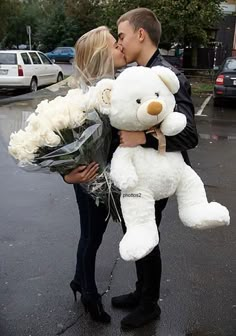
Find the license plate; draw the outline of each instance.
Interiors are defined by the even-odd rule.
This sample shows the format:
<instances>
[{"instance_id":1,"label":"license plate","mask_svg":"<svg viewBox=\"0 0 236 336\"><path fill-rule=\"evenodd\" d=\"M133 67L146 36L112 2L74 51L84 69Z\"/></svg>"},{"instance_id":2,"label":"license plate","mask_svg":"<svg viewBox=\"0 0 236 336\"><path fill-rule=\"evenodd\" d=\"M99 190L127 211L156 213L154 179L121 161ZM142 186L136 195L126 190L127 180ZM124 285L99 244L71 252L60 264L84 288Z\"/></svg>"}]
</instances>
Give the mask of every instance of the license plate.
<instances>
[{"instance_id":1,"label":"license plate","mask_svg":"<svg viewBox=\"0 0 236 336\"><path fill-rule=\"evenodd\" d=\"M234 80L233 83L233 85L236 85L236 80Z\"/></svg>"},{"instance_id":2,"label":"license plate","mask_svg":"<svg viewBox=\"0 0 236 336\"><path fill-rule=\"evenodd\" d=\"M6 70L0 69L0 75L7 75L8 74L8 70Z\"/></svg>"}]
</instances>

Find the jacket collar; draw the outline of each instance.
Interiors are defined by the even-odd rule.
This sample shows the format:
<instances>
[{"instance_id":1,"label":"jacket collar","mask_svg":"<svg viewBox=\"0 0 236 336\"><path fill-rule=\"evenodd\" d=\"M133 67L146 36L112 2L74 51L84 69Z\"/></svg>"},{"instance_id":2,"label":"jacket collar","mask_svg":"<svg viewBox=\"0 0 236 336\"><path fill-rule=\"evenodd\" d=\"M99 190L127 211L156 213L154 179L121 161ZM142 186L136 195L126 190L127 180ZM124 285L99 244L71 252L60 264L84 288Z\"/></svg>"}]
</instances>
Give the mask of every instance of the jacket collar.
<instances>
[{"instance_id":1,"label":"jacket collar","mask_svg":"<svg viewBox=\"0 0 236 336\"><path fill-rule=\"evenodd\" d=\"M149 60L146 65L146 67L151 67L156 59L160 54L159 49L157 49Z\"/></svg>"}]
</instances>

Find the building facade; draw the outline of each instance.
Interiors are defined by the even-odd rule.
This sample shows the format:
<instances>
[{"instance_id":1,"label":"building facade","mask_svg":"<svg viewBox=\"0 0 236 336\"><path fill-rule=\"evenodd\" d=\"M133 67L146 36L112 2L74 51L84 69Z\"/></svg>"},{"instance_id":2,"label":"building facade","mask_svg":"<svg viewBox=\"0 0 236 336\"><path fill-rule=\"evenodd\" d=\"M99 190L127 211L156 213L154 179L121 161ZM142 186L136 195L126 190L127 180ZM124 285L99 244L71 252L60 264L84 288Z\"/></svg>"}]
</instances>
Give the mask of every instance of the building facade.
<instances>
[{"instance_id":1,"label":"building facade","mask_svg":"<svg viewBox=\"0 0 236 336\"><path fill-rule=\"evenodd\" d=\"M221 5L224 15L224 17L219 26L218 33L217 31L216 41L219 42L225 53L225 57L232 56L236 56L236 0L229 0L227 1L223 1Z\"/></svg>"}]
</instances>

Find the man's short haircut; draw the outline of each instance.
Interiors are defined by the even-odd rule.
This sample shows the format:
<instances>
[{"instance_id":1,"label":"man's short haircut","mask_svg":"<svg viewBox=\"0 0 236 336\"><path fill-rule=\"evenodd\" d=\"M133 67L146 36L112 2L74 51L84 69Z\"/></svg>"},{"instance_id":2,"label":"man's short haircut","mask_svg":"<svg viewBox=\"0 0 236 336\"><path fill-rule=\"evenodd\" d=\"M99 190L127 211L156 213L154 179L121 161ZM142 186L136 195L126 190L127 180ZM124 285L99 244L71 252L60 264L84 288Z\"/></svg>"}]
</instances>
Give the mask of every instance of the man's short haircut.
<instances>
[{"instance_id":1,"label":"man's short haircut","mask_svg":"<svg viewBox=\"0 0 236 336\"><path fill-rule=\"evenodd\" d=\"M154 13L154 12L146 8L137 8L127 12L120 17L117 22L117 26L118 25L122 22L127 21L134 27L135 31L141 28L143 28L148 34L151 40L156 46L159 44L161 35L161 24Z\"/></svg>"}]
</instances>

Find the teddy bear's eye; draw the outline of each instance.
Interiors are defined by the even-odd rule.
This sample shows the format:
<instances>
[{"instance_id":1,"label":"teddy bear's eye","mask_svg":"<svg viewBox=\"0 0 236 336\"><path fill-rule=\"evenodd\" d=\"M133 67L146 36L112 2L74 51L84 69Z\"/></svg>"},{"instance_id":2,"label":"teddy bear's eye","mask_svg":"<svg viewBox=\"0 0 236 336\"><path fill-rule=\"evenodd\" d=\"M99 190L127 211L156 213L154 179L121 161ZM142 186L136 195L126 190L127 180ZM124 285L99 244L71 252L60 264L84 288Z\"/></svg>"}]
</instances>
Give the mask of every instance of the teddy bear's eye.
<instances>
[{"instance_id":1,"label":"teddy bear's eye","mask_svg":"<svg viewBox=\"0 0 236 336\"><path fill-rule=\"evenodd\" d=\"M158 97L159 97L159 93L157 92L154 94Z\"/></svg>"},{"instance_id":2,"label":"teddy bear's eye","mask_svg":"<svg viewBox=\"0 0 236 336\"><path fill-rule=\"evenodd\" d=\"M139 104L141 104L141 99L137 99L136 102Z\"/></svg>"}]
</instances>

